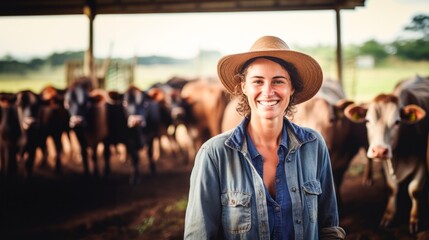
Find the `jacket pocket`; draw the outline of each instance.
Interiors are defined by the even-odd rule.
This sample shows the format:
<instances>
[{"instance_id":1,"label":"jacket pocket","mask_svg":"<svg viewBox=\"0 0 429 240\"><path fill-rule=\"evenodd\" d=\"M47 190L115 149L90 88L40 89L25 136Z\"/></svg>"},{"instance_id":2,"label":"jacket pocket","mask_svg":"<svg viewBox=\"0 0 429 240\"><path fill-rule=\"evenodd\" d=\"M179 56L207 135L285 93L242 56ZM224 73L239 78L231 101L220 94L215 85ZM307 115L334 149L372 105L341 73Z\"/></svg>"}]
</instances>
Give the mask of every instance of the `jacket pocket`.
<instances>
[{"instance_id":1,"label":"jacket pocket","mask_svg":"<svg viewBox=\"0 0 429 240\"><path fill-rule=\"evenodd\" d=\"M318 197L322 192L320 181L314 180L304 183L303 188L305 196L305 201L307 205L309 211L310 219L311 222L316 222L317 220L318 206Z\"/></svg>"},{"instance_id":2,"label":"jacket pocket","mask_svg":"<svg viewBox=\"0 0 429 240\"><path fill-rule=\"evenodd\" d=\"M251 196L249 193L237 192L228 192L221 195L222 213L222 223L225 231L232 233L243 233L249 231L251 227Z\"/></svg>"}]
</instances>

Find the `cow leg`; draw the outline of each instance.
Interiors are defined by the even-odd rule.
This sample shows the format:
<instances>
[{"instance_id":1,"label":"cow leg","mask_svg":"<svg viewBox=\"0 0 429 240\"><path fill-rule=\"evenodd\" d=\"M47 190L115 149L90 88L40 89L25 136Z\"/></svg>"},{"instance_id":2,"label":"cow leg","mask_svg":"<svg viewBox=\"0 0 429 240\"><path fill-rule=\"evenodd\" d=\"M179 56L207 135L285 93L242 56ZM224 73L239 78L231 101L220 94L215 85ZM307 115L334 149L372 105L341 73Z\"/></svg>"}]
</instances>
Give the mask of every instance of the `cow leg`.
<instances>
[{"instance_id":1,"label":"cow leg","mask_svg":"<svg viewBox=\"0 0 429 240\"><path fill-rule=\"evenodd\" d=\"M362 184L368 186L372 186L373 182L373 160L368 158L367 159L367 163L365 164L363 176L362 180Z\"/></svg>"},{"instance_id":2,"label":"cow leg","mask_svg":"<svg viewBox=\"0 0 429 240\"><path fill-rule=\"evenodd\" d=\"M134 147L127 146L127 152L130 156L132 161L133 169L133 171L130 177L130 181L129 179L130 184L138 184L140 181L139 158L138 153L138 149Z\"/></svg>"},{"instance_id":3,"label":"cow leg","mask_svg":"<svg viewBox=\"0 0 429 240\"><path fill-rule=\"evenodd\" d=\"M156 164L153 157L154 144L152 143L154 143L154 139L152 139L149 141L148 148L148 158L150 166L150 170L152 174L156 174L157 170L156 169Z\"/></svg>"},{"instance_id":4,"label":"cow leg","mask_svg":"<svg viewBox=\"0 0 429 240\"><path fill-rule=\"evenodd\" d=\"M17 157L18 151L17 147L13 146L10 146L6 154L7 162L7 177L9 177L13 178L17 176L18 167L17 164Z\"/></svg>"},{"instance_id":5,"label":"cow leg","mask_svg":"<svg viewBox=\"0 0 429 240\"><path fill-rule=\"evenodd\" d=\"M110 143L106 142L105 141L104 146L103 155L105 163L104 166L104 176L106 176L110 175L111 171L110 164L111 151L110 147Z\"/></svg>"},{"instance_id":6,"label":"cow leg","mask_svg":"<svg viewBox=\"0 0 429 240\"><path fill-rule=\"evenodd\" d=\"M409 226L409 231L412 235L413 234L417 232L419 228L419 215L423 196L427 196L426 195L421 193L423 193L423 189L426 179L426 175L424 167L418 167L417 170L416 174L412 181L409 183L408 188L408 193L410 197L412 206L411 209L410 213Z\"/></svg>"},{"instance_id":7,"label":"cow leg","mask_svg":"<svg viewBox=\"0 0 429 240\"><path fill-rule=\"evenodd\" d=\"M5 162L4 151L2 146L0 146L0 176L2 179L5 175L5 167L6 163Z\"/></svg>"},{"instance_id":8,"label":"cow leg","mask_svg":"<svg viewBox=\"0 0 429 240\"><path fill-rule=\"evenodd\" d=\"M98 178L100 176L98 164L97 157L98 157L97 154L97 144L94 145L96 146L91 147L92 151L91 157L93 164L93 173L94 177Z\"/></svg>"},{"instance_id":9,"label":"cow leg","mask_svg":"<svg viewBox=\"0 0 429 240\"><path fill-rule=\"evenodd\" d=\"M34 165L35 160L36 146L30 146L28 149L28 156L25 162L25 166L26 172L25 170L26 178L27 179L31 179L32 177L32 176Z\"/></svg>"},{"instance_id":10,"label":"cow leg","mask_svg":"<svg viewBox=\"0 0 429 240\"><path fill-rule=\"evenodd\" d=\"M391 192L390 192L384 214L380 223L380 226L385 227L389 226L391 224L396 213L397 203L397 197L399 189L399 185L395 176L390 173L390 169L386 160L382 162L383 169L385 173L387 184Z\"/></svg>"},{"instance_id":11,"label":"cow leg","mask_svg":"<svg viewBox=\"0 0 429 240\"><path fill-rule=\"evenodd\" d=\"M88 153L87 151L88 145L83 132L82 130L75 130L75 134L77 139L80 146L80 153L82 160L83 167L85 177L89 177L90 175L88 157Z\"/></svg>"},{"instance_id":12,"label":"cow leg","mask_svg":"<svg viewBox=\"0 0 429 240\"><path fill-rule=\"evenodd\" d=\"M62 172L62 168L61 157L63 150L61 139L62 134L61 133L58 135L53 136L54 143L56 151L55 164L55 171L57 174L61 174Z\"/></svg>"},{"instance_id":13,"label":"cow leg","mask_svg":"<svg viewBox=\"0 0 429 240\"><path fill-rule=\"evenodd\" d=\"M47 136L42 136L40 140L39 147L41 148L42 152L42 157L40 167L43 168L47 168L48 166L48 151L46 142L47 140Z\"/></svg>"}]
</instances>

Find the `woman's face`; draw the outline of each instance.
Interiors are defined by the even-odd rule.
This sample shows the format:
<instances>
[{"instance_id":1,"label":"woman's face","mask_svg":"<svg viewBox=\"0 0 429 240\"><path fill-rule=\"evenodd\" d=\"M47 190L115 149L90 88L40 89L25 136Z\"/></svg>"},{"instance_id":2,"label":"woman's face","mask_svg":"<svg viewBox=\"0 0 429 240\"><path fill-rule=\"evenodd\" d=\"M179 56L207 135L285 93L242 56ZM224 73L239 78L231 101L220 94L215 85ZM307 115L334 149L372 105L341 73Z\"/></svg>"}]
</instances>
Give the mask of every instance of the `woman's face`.
<instances>
[{"instance_id":1,"label":"woman's face","mask_svg":"<svg viewBox=\"0 0 429 240\"><path fill-rule=\"evenodd\" d=\"M245 74L245 81L240 84L243 92L247 97L251 111L251 115L256 117L270 119L279 118L283 118L285 111L289 104L290 98L294 92L288 72L279 64L264 58L257 59L249 65Z\"/></svg>"}]
</instances>

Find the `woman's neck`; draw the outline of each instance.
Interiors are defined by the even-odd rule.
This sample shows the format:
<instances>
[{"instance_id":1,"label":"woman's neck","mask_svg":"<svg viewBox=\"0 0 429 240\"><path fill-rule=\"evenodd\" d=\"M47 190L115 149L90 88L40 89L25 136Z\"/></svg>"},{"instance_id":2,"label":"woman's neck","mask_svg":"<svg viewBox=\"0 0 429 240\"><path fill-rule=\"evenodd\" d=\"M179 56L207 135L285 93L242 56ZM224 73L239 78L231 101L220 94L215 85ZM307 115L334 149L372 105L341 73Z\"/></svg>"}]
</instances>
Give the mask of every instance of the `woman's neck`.
<instances>
[{"instance_id":1,"label":"woman's neck","mask_svg":"<svg viewBox=\"0 0 429 240\"><path fill-rule=\"evenodd\" d=\"M264 119L257 121L251 119L247 127L248 132L255 146L257 146L277 149L280 141L280 137L283 126L283 118L280 122L278 119L271 120L273 119Z\"/></svg>"}]
</instances>

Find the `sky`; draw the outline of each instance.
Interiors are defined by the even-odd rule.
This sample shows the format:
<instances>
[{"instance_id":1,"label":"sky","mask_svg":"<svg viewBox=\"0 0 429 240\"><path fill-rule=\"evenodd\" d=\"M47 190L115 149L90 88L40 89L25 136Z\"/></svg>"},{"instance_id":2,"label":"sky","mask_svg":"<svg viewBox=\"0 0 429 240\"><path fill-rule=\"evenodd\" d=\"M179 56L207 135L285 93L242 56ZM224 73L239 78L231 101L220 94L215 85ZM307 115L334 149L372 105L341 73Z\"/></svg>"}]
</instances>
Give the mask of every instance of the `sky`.
<instances>
[{"instance_id":1,"label":"sky","mask_svg":"<svg viewBox=\"0 0 429 240\"><path fill-rule=\"evenodd\" d=\"M225 54L237 53L247 51L256 39L264 35L275 35L286 41L292 49L298 47L315 46L319 44L336 46L336 16L334 10L321 10L319 11L287 11L265 12L225 13L136 14L122 15L97 15L94 22L94 56L102 58L108 56L126 58L141 56L159 55L180 58L191 58L196 56L200 50L215 50ZM74 51L80 51L88 49L89 21L85 15L63 15L53 16L0 17L0 58L9 55L20 59L43 58L55 52ZM413 16L420 14L429 15L429 0L366 0L365 6L341 11L341 36L343 44L360 44L369 40L374 39L382 43L388 43L403 35L403 28L411 22Z\"/></svg>"}]
</instances>

